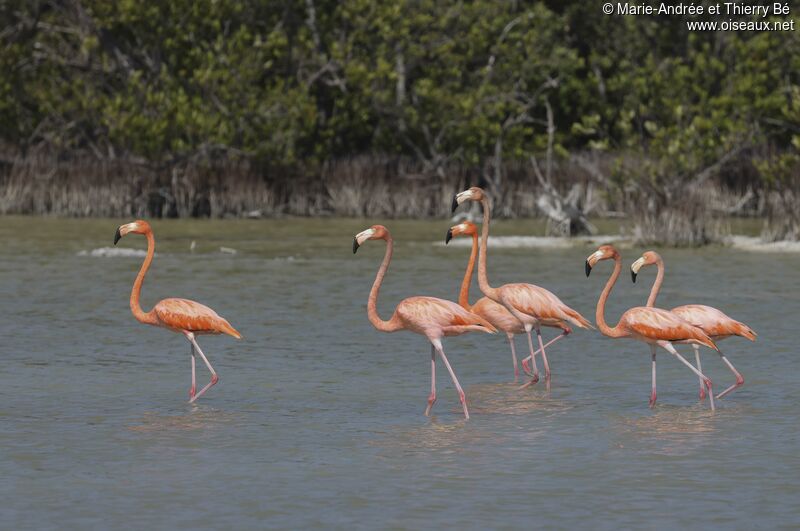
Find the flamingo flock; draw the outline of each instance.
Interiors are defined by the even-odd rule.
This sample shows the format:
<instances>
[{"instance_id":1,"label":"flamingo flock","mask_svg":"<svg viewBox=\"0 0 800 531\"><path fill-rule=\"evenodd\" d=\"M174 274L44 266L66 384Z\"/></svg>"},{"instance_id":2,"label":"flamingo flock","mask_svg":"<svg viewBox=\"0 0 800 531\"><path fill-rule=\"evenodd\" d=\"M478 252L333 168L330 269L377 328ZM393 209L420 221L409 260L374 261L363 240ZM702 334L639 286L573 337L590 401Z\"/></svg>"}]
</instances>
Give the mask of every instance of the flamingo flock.
<instances>
[{"instance_id":1,"label":"flamingo flock","mask_svg":"<svg viewBox=\"0 0 800 531\"><path fill-rule=\"evenodd\" d=\"M732 336L740 336L755 342L756 333L746 325L731 318L718 309L709 306L696 304L677 306L670 311L686 321L700 328L716 342ZM664 264L660 255L653 251L647 251L631 265L632 282L636 282L638 272L644 266L656 265L658 272L646 304L649 307L653 307L663 282L664 272ZM721 398L744 384L744 379L722 352L718 348L714 348L726 366L733 372L736 382L719 394L716 398ZM698 371L702 370L698 344L693 343ZM701 400L705 398L705 389L701 378L700 395Z\"/></svg>"},{"instance_id":2,"label":"flamingo flock","mask_svg":"<svg viewBox=\"0 0 800 531\"><path fill-rule=\"evenodd\" d=\"M472 187L455 195L452 204L453 212L464 202L480 202L483 213L483 220L479 239L478 226L468 221L453 226L446 233L445 244L458 237L471 237L472 245L457 302L426 296L414 296L402 299L388 320L383 320L377 313L377 299L392 258L394 241L386 226L374 225L354 236L353 253L370 240L383 240L386 249L367 300L367 318L374 328L382 332L410 331L425 337L431 346L431 387L424 415L429 416L436 400L436 360L438 355L447 370L457 391L465 419L470 419L466 395L444 350L442 338L474 332L493 334L501 330L510 344L515 384L519 382L520 371L513 337L524 333L527 338L529 355L520 362L530 379L518 388L524 389L536 384L541 378L535 357L541 355L546 386L550 390L551 368L546 349L572 332L572 326L584 329L594 329L592 323L545 288L529 283L509 283L494 288L489 282L487 271L488 241L491 217L491 204L487 193L479 187ZM686 366L699 379L701 400L708 396L710 409L715 410L715 402L744 384L744 378L717 346L716 341L739 335L755 342L756 334L751 328L710 306L691 303L668 310L654 307L664 276L664 262L657 252L647 251L630 266L633 283L643 267L656 265L658 272L646 304L632 308L623 313L615 326L608 326L605 317L605 305L622 271L622 257L612 245L602 245L585 260L585 270L587 278L600 261L613 260L614 267L598 299L595 316L597 327L602 335L612 338L628 338L647 343L650 347L652 384L649 405L654 408L656 401L656 347L664 349ZM188 400L193 403L219 381L219 377L197 342L196 336L206 334L226 334L241 340L241 334L226 320L209 307L187 299L170 298L161 300L148 313L141 309L139 300L144 278L154 258L155 242L152 229L146 221L138 220L118 227L114 240L115 245L126 234L141 234L147 238L147 254L133 285L130 300L131 310L136 321L182 334L189 341L192 379ZM700 345L714 350L734 375L735 382L715 397L711 380L702 371L699 349ZM196 389L195 356L200 356L211 374L211 380L198 393ZM477 258L478 264L478 285L484 296L471 305L468 297ZM696 367L675 349L675 344L692 344L695 354ZM559 329L561 333L545 344L541 331L542 326ZM536 334L538 349L534 348L532 332Z\"/></svg>"}]
</instances>

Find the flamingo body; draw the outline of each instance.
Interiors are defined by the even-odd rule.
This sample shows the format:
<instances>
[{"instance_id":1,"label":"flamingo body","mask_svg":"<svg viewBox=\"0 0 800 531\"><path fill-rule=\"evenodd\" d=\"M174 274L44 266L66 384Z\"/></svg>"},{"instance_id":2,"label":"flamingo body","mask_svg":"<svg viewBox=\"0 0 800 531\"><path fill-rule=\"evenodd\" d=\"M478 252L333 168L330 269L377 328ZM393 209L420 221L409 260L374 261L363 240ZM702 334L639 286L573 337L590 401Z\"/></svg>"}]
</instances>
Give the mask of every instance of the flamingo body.
<instances>
[{"instance_id":1,"label":"flamingo body","mask_svg":"<svg viewBox=\"0 0 800 531\"><path fill-rule=\"evenodd\" d=\"M723 312L717 309L706 305L694 304L677 306L670 311L688 322L700 328L709 336L715 340L719 340L734 336L741 336L755 342L756 336L755 332L746 325L729 317Z\"/></svg>"},{"instance_id":2,"label":"flamingo body","mask_svg":"<svg viewBox=\"0 0 800 531\"><path fill-rule=\"evenodd\" d=\"M512 315L505 306L492 300L487 297L481 297L470 309L473 313L481 317L490 323L496 328L508 334L521 334L525 333L525 328L521 321Z\"/></svg>"},{"instance_id":3,"label":"flamingo body","mask_svg":"<svg viewBox=\"0 0 800 531\"><path fill-rule=\"evenodd\" d=\"M524 283L504 284L497 288L498 301L511 311L525 324L536 326L537 322L544 326L568 329L566 322L570 322L581 328L592 328L591 323L565 304L555 295L546 289L535 285Z\"/></svg>"},{"instance_id":4,"label":"flamingo body","mask_svg":"<svg viewBox=\"0 0 800 531\"><path fill-rule=\"evenodd\" d=\"M669 311L651 307L635 307L626 311L620 318L617 328L626 332L629 337L655 345L659 341L698 343L716 350L716 346L702 330Z\"/></svg>"},{"instance_id":5,"label":"flamingo body","mask_svg":"<svg viewBox=\"0 0 800 531\"><path fill-rule=\"evenodd\" d=\"M396 317L405 329L433 339L445 336L453 336L472 331L495 332L496 328L485 319L466 310L454 302L432 297L420 296L406 298L398 304L395 313Z\"/></svg>"},{"instance_id":6,"label":"flamingo body","mask_svg":"<svg viewBox=\"0 0 800 531\"><path fill-rule=\"evenodd\" d=\"M232 327L228 321L220 316L212 309L195 301L179 298L170 298L159 301L152 310L157 320L156 325L178 332L190 332L198 335L217 334L226 334L238 339L242 337L240 333Z\"/></svg>"}]
</instances>

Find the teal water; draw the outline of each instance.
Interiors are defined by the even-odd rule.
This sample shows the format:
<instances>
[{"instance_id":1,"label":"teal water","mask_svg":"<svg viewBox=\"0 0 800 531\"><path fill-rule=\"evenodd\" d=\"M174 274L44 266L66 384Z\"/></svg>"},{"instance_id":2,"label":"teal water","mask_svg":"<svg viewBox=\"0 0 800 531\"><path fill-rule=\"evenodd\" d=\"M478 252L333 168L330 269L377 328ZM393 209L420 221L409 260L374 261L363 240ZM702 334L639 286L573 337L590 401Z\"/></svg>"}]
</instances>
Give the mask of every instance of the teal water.
<instances>
[{"instance_id":1,"label":"teal water","mask_svg":"<svg viewBox=\"0 0 800 531\"><path fill-rule=\"evenodd\" d=\"M195 406L186 403L190 379L189 347L181 336L134 322L127 299L142 257L92 256L81 252L110 246L119 221L0 218L0 398L0 516L4 528L77 529L142 528L526 528L795 528L800 525L800 476L796 331L800 309L800 255L753 253L730 249L662 250L668 272L660 303L667 307L693 302L710 304L749 324L760 334L756 344L735 337L720 345L747 380L745 386L719 402L715 414L697 399L697 378L668 354L659 354L659 404L648 410L650 358L646 345L580 330L548 350L553 372L552 389L517 390L513 384L509 350L504 336L470 335L445 339L445 349L467 394L472 420L465 422L448 376L439 363L439 399L431 419L423 416L429 389L429 345L412 333L381 334L365 319L366 298L384 249L381 242L368 242L354 257L351 236L371 224L362 220L183 221L154 223L158 253L143 290L144 307L171 296L192 298L213 307L245 335L244 340L203 336L199 341L222 378ZM468 249L437 246L450 223L442 222L387 222L397 240L395 257L379 299L379 311L387 319L398 301L413 294L455 299ZM612 266L601 262L588 280L583 273L584 258L595 248L582 245L558 249L494 249L489 262L492 283L524 281L542 284L593 321L595 303ZM612 296L606 317L613 323L624 309L644 302L655 271L645 270L635 286L624 273ZM733 379L711 351L704 351L704 368L720 390ZM531 224L506 222L497 228L503 234L530 234ZM143 237L127 236L119 245L144 250ZM644 249L622 249L626 268ZM518 337L518 353L526 350L524 337ZM209 377L199 365L199 383Z\"/></svg>"}]
</instances>

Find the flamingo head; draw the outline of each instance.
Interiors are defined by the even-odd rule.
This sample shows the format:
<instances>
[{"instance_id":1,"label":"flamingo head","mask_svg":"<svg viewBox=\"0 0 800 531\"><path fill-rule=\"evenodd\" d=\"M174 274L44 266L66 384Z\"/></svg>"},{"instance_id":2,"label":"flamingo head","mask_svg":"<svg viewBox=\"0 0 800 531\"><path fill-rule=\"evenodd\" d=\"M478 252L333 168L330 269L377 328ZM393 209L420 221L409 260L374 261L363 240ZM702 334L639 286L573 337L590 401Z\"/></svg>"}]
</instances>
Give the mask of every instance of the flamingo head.
<instances>
[{"instance_id":1,"label":"flamingo head","mask_svg":"<svg viewBox=\"0 0 800 531\"><path fill-rule=\"evenodd\" d=\"M477 227L473 222L465 221L448 229L445 240L446 245L454 237L462 235L468 235L470 236L477 235L478 231Z\"/></svg>"},{"instance_id":2,"label":"flamingo head","mask_svg":"<svg viewBox=\"0 0 800 531\"><path fill-rule=\"evenodd\" d=\"M640 269L644 266L649 266L658 264L661 260L660 255L654 251L647 251L631 265L631 276L634 283L636 282L637 275Z\"/></svg>"},{"instance_id":3,"label":"flamingo head","mask_svg":"<svg viewBox=\"0 0 800 531\"><path fill-rule=\"evenodd\" d=\"M453 200L452 207L452 211L454 212L460 204L467 200L472 201L481 201L487 197L483 189L479 187L472 187L462 192L457 194L456 194Z\"/></svg>"},{"instance_id":4,"label":"flamingo head","mask_svg":"<svg viewBox=\"0 0 800 531\"><path fill-rule=\"evenodd\" d=\"M373 225L373 226L359 233L354 237L353 246L353 253L355 254L360 246L367 240L383 239L385 240L389 238L389 231L383 225Z\"/></svg>"},{"instance_id":5,"label":"flamingo head","mask_svg":"<svg viewBox=\"0 0 800 531\"><path fill-rule=\"evenodd\" d=\"M149 223L143 220L136 220L136 221L126 224L121 225L116 231L114 241L115 246L121 238L129 233L140 234L145 234L152 231Z\"/></svg>"},{"instance_id":6,"label":"flamingo head","mask_svg":"<svg viewBox=\"0 0 800 531\"><path fill-rule=\"evenodd\" d=\"M601 245L598 249L587 258L585 264L585 270L587 278L590 274L592 269L596 263L602 260L613 259L620 255L618 252L612 245Z\"/></svg>"}]
</instances>

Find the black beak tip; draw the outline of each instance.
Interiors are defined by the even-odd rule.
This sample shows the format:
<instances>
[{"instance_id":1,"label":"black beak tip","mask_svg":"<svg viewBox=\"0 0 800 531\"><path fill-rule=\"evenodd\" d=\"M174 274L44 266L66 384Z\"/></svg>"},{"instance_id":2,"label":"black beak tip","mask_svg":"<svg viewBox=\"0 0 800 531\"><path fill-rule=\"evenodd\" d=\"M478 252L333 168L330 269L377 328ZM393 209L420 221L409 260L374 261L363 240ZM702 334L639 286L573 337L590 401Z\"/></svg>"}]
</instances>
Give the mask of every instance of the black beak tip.
<instances>
[{"instance_id":1,"label":"black beak tip","mask_svg":"<svg viewBox=\"0 0 800 531\"><path fill-rule=\"evenodd\" d=\"M445 240L446 246L452 238L452 229L448 229Z\"/></svg>"},{"instance_id":2,"label":"black beak tip","mask_svg":"<svg viewBox=\"0 0 800 531\"><path fill-rule=\"evenodd\" d=\"M632 270L631 269L631 274L632 282L635 283L636 283L637 273Z\"/></svg>"},{"instance_id":3,"label":"black beak tip","mask_svg":"<svg viewBox=\"0 0 800 531\"><path fill-rule=\"evenodd\" d=\"M590 261L586 260L585 265L585 273L587 277L589 277L592 269L592 267L589 262Z\"/></svg>"},{"instance_id":4,"label":"black beak tip","mask_svg":"<svg viewBox=\"0 0 800 531\"><path fill-rule=\"evenodd\" d=\"M359 247L359 244L356 238L354 238L353 243L353 253L354 255L357 251Z\"/></svg>"},{"instance_id":5,"label":"black beak tip","mask_svg":"<svg viewBox=\"0 0 800 531\"><path fill-rule=\"evenodd\" d=\"M114 239L114 245L116 245L121 238L123 236L121 236L119 228L116 231Z\"/></svg>"},{"instance_id":6,"label":"black beak tip","mask_svg":"<svg viewBox=\"0 0 800 531\"><path fill-rule=\"evenodd\" d=\"M452 203L452 207L451 212L456 212L454 211L458 208L458 204L459 205L456 197L454 196Z\"/></svg>"}]
</instances>

